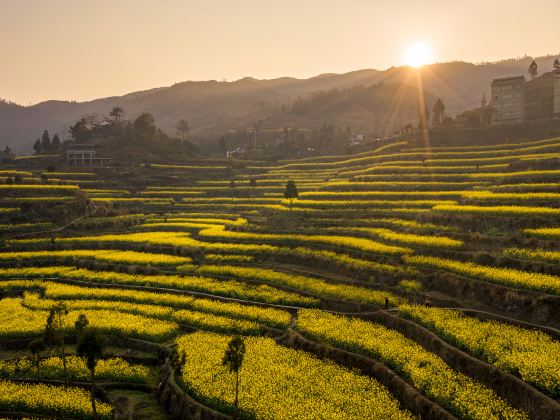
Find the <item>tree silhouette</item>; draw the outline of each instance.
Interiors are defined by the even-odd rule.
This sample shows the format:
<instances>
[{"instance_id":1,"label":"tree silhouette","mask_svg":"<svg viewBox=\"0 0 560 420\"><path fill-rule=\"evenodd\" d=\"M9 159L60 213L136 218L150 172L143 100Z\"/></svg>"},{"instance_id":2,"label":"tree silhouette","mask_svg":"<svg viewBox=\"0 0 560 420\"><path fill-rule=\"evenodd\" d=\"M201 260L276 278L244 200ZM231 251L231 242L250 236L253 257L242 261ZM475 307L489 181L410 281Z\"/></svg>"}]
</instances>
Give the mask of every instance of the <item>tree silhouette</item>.
<instances>
[{"instance_id":1,"label":"tree silhouette","mask_svg":"<svg viewBox=\"0 0 560 420\"><path fill-rule=\"evenodd\" d=\"M293 203L293 199L298 198L299 195L297 187L294 180L289 180L286 185L285 191L284 192L284 196L285 198L290 200L290 211L291 213Z\"/></svg>"},{"instance_id":2,"label":"tree silhouette","mask_svg":"<svg viewBox=\"0 0 560 420\"><path fill-rule=\"evenodd\" d=\"M58 134L55 134L52 140L51 144L51 148L53 152L58 152L60 148L61 144Z\"/></svg>"},{"instance_id":3,"label":"tree silhouette","mask_svg":"<svg viewBox=\"0 0 560 420\"><path fill-rule=\"evenodd\" d=\"M176 128L178 132L180 132L182 135L182 142L186 141L185 140L185 134L189 135L188 134L190 130L190 127L188 121L184 119L181 119L177 124Z\"/></svg>"},{"instance_id":4,"label":"tree silhouette","mask_svg":"<svg viewBox=\"0 0 560 420\"><path fill-rule=\"evenodd\" d=\"M41 147L43 151L43 152L47 153L51 151L51 140L48 131L45 129L42 135L41 142Z\"/></svg>"},{"instance_id":5,"label":"tree silhouette","mask_svg":"<svg viewBox=\"0 0 560 420\"><path fill-rule=\"evenodd\" d=\"M240 335L236 335L229 342L222 361L222 365L227 366L232 373L234 372L236 376L235 396L233 418L235 420L238 418L238 405L239 383L239 371L242 365L246 348L244 340Z\"/></svg>"},{"instance_id":6,"label":"tree silhouette","mask_svg":"<svg viewBox=\"0 0 560 420\"><path fill-rule=\"evenodd\" d=\"M105 344L104 341L96 329L89 327L84 330L79 340L76 351L77 355L85 359L87 367L90 372L90 381L91 385L90 392L92 408L94 418L97 418L96 406L94 393L95 389L95 369L97 362L102 356Z\"/></svg>"},{"instance_id":7,"label":"tree silhouette","mask_svg":"<svg viewBox=\"0 0 560 420\"><path fill-rule=\"evenodd\" d=\"M47 321L45 332L45 341L49 344L54 344L58 346L63 363L63 367L65 383L68 383L67 364L64 337L64 325L65 319L69 312L67 306L64 302L58 302L51 307Z\"/></svg>"},{"instance_id":8,"label":"tree silhouette","mask_svg":"<svg viewBox=\"0 0 560 420\"><path fill-rule=\"evenodd\" d=\"M76 320L74 325L76 333L78 337L81 336L89 324L89 320L87 318L84 314L80 314Z\"/></svg>"},{"instance_id":9,"label":"tree silhouette","mask_svg":"<svg viewBox=\"0 0 560 420\"><path fill-rule=\"evenodd\" d=\"M42 151L41 139L37 139L34 144L33 147L34 151L35 149L35 154L40 154Z\"/></svg>"},{"instance_id":10,"label":"tree silhouette","mask_svg":"<svg viewBox=\"0 0 560 420\"><path fill-rule=\"evenodd\" d=\"M534 79L538 74L538 67L535 61L533 60L529 67L529 69L528 71L532 79Z\"/></svg>"},{"instance_id":11,"label":"tree silhouette","mask_svg":"<svg viewBox=\"0 0 560 420\"><path fill-rule=\"evenodd\" d=\"M117 124L119 123L121 118L124 113L124 111L121 107L115 106L115 108L114 106L109 114L109 115L114 118L115 124Z\"/></svg>"},{"instance_id":12,"label":"tree silhouette","mask_svg":"<svg viewBox=\"0 0 560 420\"><path fill-rule=\"evenodd\" d=\"M46 346L45 342L43 338L37 338L29 342L27 346L32 355L33 363L34 368L39 372L40 362L40 353L45 350Z\"/></svg>"},{"instance_id":13,"label":"tree silhouette","mask_svg":"<svg viewBox=\"0 0 560 420\"><path fill-rule=\"evenodd\" d=\"M556 69L560 69L560 61L557 59L555 59L553 66Z\"/></svg>"},{"instance_id":14,"label":"tree silhouette","mask_svg":"<svg viewBox=\"0 0 560 420\"><path fill-rule=\"evenodd\" d=\"M134 128L138 133L143 134L151 138L154 136L156 130L154 117L149 113L142 113L134 122Z\"/></svg>"},{"instance_id":15,"label":"tree silhouette","mask_svg":"<svg viewBox=\"0 0 560 420\"><path fill-rule=\"evenodd\" d=\"M438 98L433 107L432 113L433 117L433 125L436 126L440 126L443 121L443 119L445 111L445 106L441 98Z\"/></svg>"}]
</instances>

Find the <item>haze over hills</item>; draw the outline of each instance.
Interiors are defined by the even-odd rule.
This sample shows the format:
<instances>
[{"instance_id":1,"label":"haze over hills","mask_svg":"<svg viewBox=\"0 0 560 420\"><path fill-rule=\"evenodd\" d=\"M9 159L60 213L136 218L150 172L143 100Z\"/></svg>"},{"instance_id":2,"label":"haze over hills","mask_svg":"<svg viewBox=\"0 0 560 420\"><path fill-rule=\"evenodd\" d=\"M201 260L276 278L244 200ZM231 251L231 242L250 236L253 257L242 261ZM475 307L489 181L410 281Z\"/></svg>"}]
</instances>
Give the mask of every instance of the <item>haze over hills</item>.
<instances>
[{"instance_id":1,"label":"haze over hills","mask_svg":"<svg viewBox=\"0 0 560 420\"><path fill-rule=\"evenodd\" d=\"M203 81L179 83L169 87L163 87L85 102L48 101L27 107L7 102L0 102L0 148L9 145L17 154L30 152L34 141L47 128L52 134L57 133L64 139L68 137L67 131L70 124L85 114L107 115L113 106L123 107L127 118L134 118L143 112L151 112L156 119L157 124L170 134L174 134L176 122L184 117L189 121L193 134L200 138L214 138L224 131L252 127L255 121L263 121L264 127L277 128L285 126L297 126L301 128L313 128L327 122L342 126L350 125L366 132L379 133L416 120L414 109L416 98L414 92L417 79L415 70L407 67L393 67L383 71L368 69L342 74L325 74L307 79L284 78L260 80L247 77L233 82ZM440 63L427 66L421 71L428 104L439 96L445 102L447 114L453 116L457 113L479 105L482 94L489 95L489 84L493 78L526 73L532 58L526 57L485 64L475 64L463 62ZM292 104L299 97L304 99L332 89L343 90L339 95L331 95L326 102L316 102L316 107L303 113L292 113ZM359 86L366 88L381 83L398 85L391 89L378 89L374 103L356 99L356 91L349 96L347 89ZM542 74L551 69L555 56L544 56L536 59ZM406 92L399 100L398 92Z\"/></svg>"}]
</instances>

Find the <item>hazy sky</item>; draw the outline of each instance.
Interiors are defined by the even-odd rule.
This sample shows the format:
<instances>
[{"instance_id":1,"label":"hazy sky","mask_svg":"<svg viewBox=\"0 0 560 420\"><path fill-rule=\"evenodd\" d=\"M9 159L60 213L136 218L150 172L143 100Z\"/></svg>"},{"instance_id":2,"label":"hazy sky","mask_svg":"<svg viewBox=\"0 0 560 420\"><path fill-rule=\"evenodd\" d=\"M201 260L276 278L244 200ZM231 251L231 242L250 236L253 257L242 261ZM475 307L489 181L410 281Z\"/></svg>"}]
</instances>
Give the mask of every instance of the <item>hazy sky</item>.
<instances>
[{"instance_id":1,"label":"hazy sky","mask_svg":"<svg viewBox=\"0 0 560 420\"><path fill-rule=\"evenodd\" d=\"M307 77L327 72L343 72L366 68L382 69L403 63L403 52L411 43L424 42L432 46L435 61L463 60L468 61L494 60L527 54L534 56L560 52L558 33L560 14L557 0L432 0L414 1L392 0L199 0L0 0L0 97L26 105L48 99L85 100L167 85L186 80L226 79L232 80L244 77L271 78L282 76Z\"/></svg>"}]
</instances>

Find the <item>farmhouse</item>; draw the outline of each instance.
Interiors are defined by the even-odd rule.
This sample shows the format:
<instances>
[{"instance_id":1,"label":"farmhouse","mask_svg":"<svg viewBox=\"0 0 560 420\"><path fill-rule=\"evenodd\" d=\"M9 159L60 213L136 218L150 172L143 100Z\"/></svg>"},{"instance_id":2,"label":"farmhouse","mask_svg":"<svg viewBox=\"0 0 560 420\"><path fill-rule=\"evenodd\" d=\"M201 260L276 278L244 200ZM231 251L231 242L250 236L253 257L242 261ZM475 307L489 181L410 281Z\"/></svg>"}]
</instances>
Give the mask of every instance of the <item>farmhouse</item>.
<instances>
[{"instance_id":1,"label":"farmhouse","mask_svg":"<svg viewBox=\"0 0 560 420\"><path fill-rule=\"evenodd\" d=\"M560 67L557 60L553 70L531 80L526 81L524 76L517 76L495 79L491 83L492 101L492 124L495 125L519 123L529 121L560 119Z\"/></svg>"},{"instance_id":2,"label":"farmhouse","mask_svg":"<svg viewBox=\"0 0 560 420\"><path fill-rule=\"evenodd\" d=\"M88 144L78 144L70 146L66 153L67 165L73 167L106 167L111 166L112 158L108 157L98 157L97 154L96 145Z\"/></svg>"}]
</instances>

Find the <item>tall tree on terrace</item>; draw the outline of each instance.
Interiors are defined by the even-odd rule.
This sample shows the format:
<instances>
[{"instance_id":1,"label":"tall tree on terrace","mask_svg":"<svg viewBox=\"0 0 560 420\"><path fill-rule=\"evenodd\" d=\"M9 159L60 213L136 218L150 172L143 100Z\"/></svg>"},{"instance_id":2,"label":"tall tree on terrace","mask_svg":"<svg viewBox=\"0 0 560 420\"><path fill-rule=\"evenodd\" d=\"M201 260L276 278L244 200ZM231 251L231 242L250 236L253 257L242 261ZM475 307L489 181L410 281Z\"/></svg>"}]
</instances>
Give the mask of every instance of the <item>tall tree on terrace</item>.
<instances>
[{"instance_id":1,"label":"tall tree on terrace","mask_svg":"<svg viewBox=\"0 0 560 420\"><path fill-rule=\"evenodd\" d=\"M434 126L438 126L442 123L445 111L445 106L441 98L437 98L439 99L435 102L432 112L433 118L433 124Z\"/></svg>"},{"instance_id":2,"label":"tall tree on terrace","mask_svg":"<svg viewBox=\"0 0 560 420\"><path fill-rule=\"evenodd\" d=\"M177 123L176 130L182 134L182 140L183 144L185 140L185 135L189 133L190 129L190 127L188 121L184 119L182 119Z\"/></svg>"},{"instance_id":3,"label":"tall tree on terrace","mask_svg":"<svg viewBox=\"0 0 560 420\"><path fill-rule=\"evenodd\" d=\"M285 191L284 192L284 196L285 198L290 200L290 212L292 211L293 199L298 198L299 195L297 187L294 180L289 180L286 185Z\"/></svg>"},{"instance_id":4,"label":"tall tree on terrace","mask_svg":"<svg viewBox=\"0 0 560 420\"><path fill-rule=\"evenodd\" d=\"M58 152L60 148L61 144L58 134L55 134L53 138L51 143L51 147L53 152Z\"/></svg>"},{"instance_id":5,"label":"tall tree on terrace","mask_svg":"<svg viewBox=\"0 0 560 420\"><path fill-rule=\"evenodd\" d=\"M41 146L43 151L46 153L50 152L52 147L51 142L51 140L48 131L45 129L42 135L41 142Z\"/></svg>"},{"instance_id":6,"label":"tall tree on terrace","mask_svg":"<svg viewBox=\"0 0 560 420\"><path fill-rule=\"evenodd\" d=\"M110 116L114 118L115 124L119 124L120 121L123 114L124 114L124 110L120 107L117 106L113 107L109 114Z\"/></svg>"},{"instance_id":7,"label":"tall tree on terrace","mask_svg":"<svg viewBox=\"0 0 560 420\"><path fill-rule=\"evenodd\" d=\"M134 122L134 129L140 134L146 136L151 139L154 135L156 131L155 120L152 114L148 113L142 113Z\"/></svg>"},{"instance_id":8,"label":"tall tree on terrace","mask_svg":"<svg viewBox=\"0 0 560 420\"><path fill-rule=\"evenodd\" d=\"M97 418L96 404L94 392L95 390L95 368L99 359L102 357L105 344L103 339L96 329L88 327L82 333L78 343L76 351L78 356L84 358L86 362L86 365L90 372L90 394L93 414L94 418Z\"/></svg>"},{"instance_id":9,"label":"tall tree on terrace","mask_svg":"<svg viewBox=\"0 0 560 420\"><path fill-rule=\"evenodd\" d=\"M240 335L236 335L229 342L222 361L222 365L227 366L232 373L235 373L236 377L234 406L233 419L238 420L238 405L239 383L239 371L242 366L246 349L244 340Z\"/></svg>"},{"instance_id":10,"label":"tall tree on terrace","mask_svg":"<svg viewBox=\"0 0 560 420\"><path fill-rule=\"evenodd\" d=\"M63 367L65 382L67 385L68 381L67 364L64 337L64 329L65 319L69 312L67 305L63 302L58 302L52 306L47 319L47 323L45 333L45 343L54 344L58 346L63 363Z\"/></svg>"},{"instance_id":11,"label":"tall tree on terrace","mask_svg":"<svg viewBox=\"0 0 560 420\"><path fill-rule=\"evenodd\" d=\"M560 69L560 61L557 59L555 59L553 66L556 69Z\"/></svg>"},{"instance_id":12,"label":"tall tree on terrace","mask_svg":"<svg viewBox=\"0 0 560 420\"><path fill-rule=\"evenodd\" d=\"M33 147L34 151L35 149L35 154L40 154L42 151L41 139L37 139L34 144Z\"/></svg>"}]
</instances>

